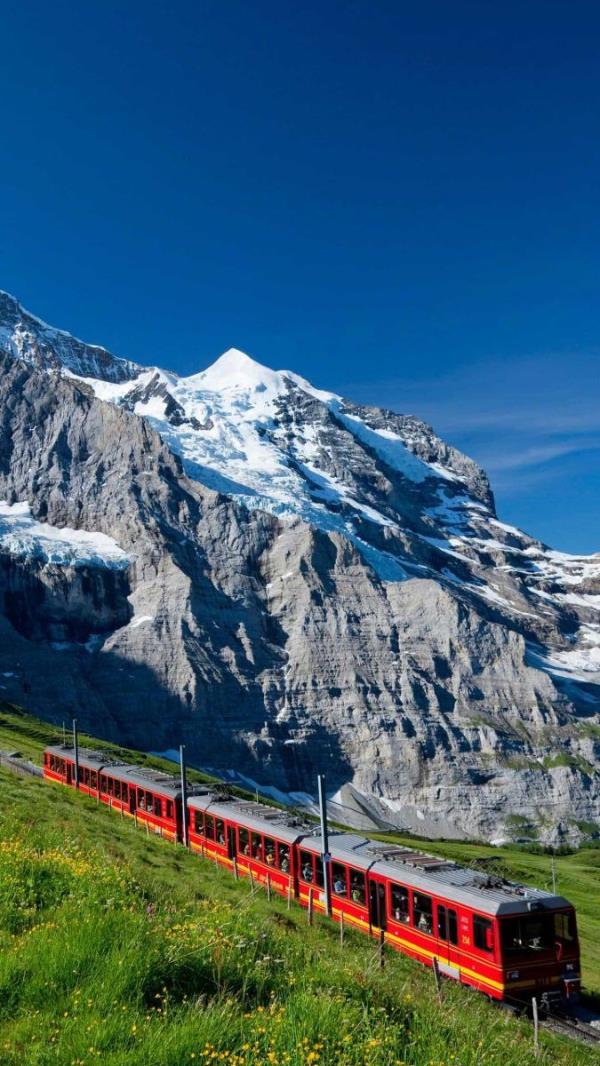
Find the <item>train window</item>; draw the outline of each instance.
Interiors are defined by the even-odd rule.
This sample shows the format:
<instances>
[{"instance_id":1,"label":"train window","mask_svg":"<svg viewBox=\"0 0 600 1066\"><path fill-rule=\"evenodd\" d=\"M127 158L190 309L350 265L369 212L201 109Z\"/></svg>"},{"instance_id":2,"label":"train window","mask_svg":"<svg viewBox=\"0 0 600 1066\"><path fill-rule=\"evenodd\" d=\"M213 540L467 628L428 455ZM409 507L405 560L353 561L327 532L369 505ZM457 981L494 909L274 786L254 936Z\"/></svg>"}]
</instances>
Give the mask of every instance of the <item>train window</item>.
<instances>
[{"instance_id":1,"label":"train window","mask_svg":"<svg viewBox=\"0 0 600 1066\"><path fill-rule=\"evenodd\" d=\"M571 913L566 912L554 914L554 933L556 938L562 941L572 941L575 939L574 926Z\"/></svg>"},{"instance_id":2,"label":"train window","mask_svg":"<svg viewBox=\"0 0 600 1066\"><path fill-rule=\"evenodd\" d=\"M554 944L556 938L554 920L557 916L545 915L531 915L501 920L501 940L503 954L523 954L536 953L551 948Z\"/></svg>"},{"instance_id":3,"label":"train window","mask_svg":"<svg viewBox=\"0 0 600 1066\"><path fill-rule=\"evenodd\" d=\"M173 801L167 799L166 804L166 817L172 821L174 814Z\"/></svg>"},{"instance_id":4,"label":"train window","mask_svg":"<svg viewBox=\"0 0 600 1066\"><path fill-rule=\"evenodd\" d=\"M322 858L319 854L319 856L315 856L315 882L317 886L322 888L324 887L323 864Z\"/></svg>"},{"instance_id":5,"label":"train window","mask_svg":"<svg viewBox=\"0 0 600 1066\"><path fill-rule=\"evenodd\" d=\"M216 821L216 839L219 844L224 845L225 843L225 833L224 822L218 818Z\"/></svg>"},{"instance_id":6,"label":"train window","mask_svg":"<svg viewBox=\"0 0 600 1066\"><path fill-rule=\"evenodd\" d=\"M409 894L407 888L401 885L392 884L390 896L390 916L396 920L405 924L410 924Z\"/></svg>"},{"instance_id":7,"label":"train window","mask_svg":"<svg viewBox=\"0 0 600 1066\"><path fill-rule=\"evenodd\" d=\"M211 815L206 815L205 821L206 825L206 837L211 840L214 840L215 836L215 828L214 819Z\"/></svg>"},{"instance_id":8,"label":"train window","mask_svg":"<svg viewBox=\"0 0 600 1066\"><path fill-rule=\"evenodd\" d=\"M193 827L196 834L200 835L204 835L203 812L196 810L193 813Z\"/></svg>"},{"instance_id":9,"label":"train window","mask_svg":"<svg viewBox=\"0 0 600 1066\"><path fill-rule=\"evenodd\" d=\"M162 816L162 801L160 797L154 797L154 805L153 807L155 816L160 817Z\"/></svg>"},{"instance_id":10,"label":"train window","mask_svg":"<svg viewBox=\"0 0 600 1066\"><path fill-rule=\"evenodd\" d=\"M429 934L433 934L433 919L432 898L421 893L413 892L413 902L414 924L416 928L425 933Z\"/></svg>"},{"instance_id":11,"label":"train window","mask_svg":"<svg viewBox=\"0 0 600 1066\"><path fill-rule=\"evenodd\" d=\"M308 883L312 883L314 879L313 870L313 854L302 850L300 853L300 873L302 880Z\"/></svg>"},{"instance_id":12,"label":"train window","mask_svg":"<svg viewBox=\"0 0 600 1066\"><path fill-rule=\"evenodd\" d=\"M347 869L345 865L334 862L332 865L332 883L334 893L339 896L347 896Z\"/></svg>"},{"instance_id":13,"label":"train window","mask_svg":"<svg viewBox=\"0 0 600 1066\"><path fill-rule=\"evenodd\" d=\"M250 839L248 830L240 827L238 831L239 837L239 850L241 854L248 856L250 855Z\"/></svg>"},{"instance_id":14,"label":"train window","mask_svg":"<svg viewBox=\"0 0 600 1066\"><path fill-rule=\"evenodd\" d=\"M115 780L114 783L114 794L115 798L120 799L121 795L121 788L119 780Z\"/></svg>"},{"instance_id":15,"label":"train window","mask_svg":"<svg viewBox=\"0 0 600 1066\"><path fill-rule=\"evenodd\" d=\"M90 780L90 776L89 769L84 767L83 772L83 782L88 788L89 786Z\"/></svg>"},{"instance_id":16,"label":"train window","mask_svg":"<svg viewBox=\"0 0 600 1066\"><path fill-rule=\"evenodd\" d=\"M365 878L364 874L354 870L350 870L350 897L353 902L363 906L365 905L366 897L366 893Z\"/></svg>"},{"instance_id":17,"label":"train window","mask_svg":"<svg viewBox=\"0 0 600 1066\"><path fill-rule=\"evenodd\" d=\"M456 945L458 944L457 914L456 910L448 908L448 939L451 944Z\"/></svg>"},{"instance_id":18,"label":"train window","mask_svg":"<svg viewBox=\"0 0 600 1066\"><path fill-rule=\"evenodd\" d=\"M276 861L276 846L275 841L271 838L265 837L264 848L264 861L270 866L274 866Z\"/></svg>"},{"instance_id":19,"label":"train window","mask_svg":"<svg viewBox=\"0 0 600 1066\"><path fill-rule=\"evenodd\" d=\"M492 922L491 921L479 915L473 915L473 933L474 945L480 950L490 953L493 949Z\"/></svg>"},{"instance_id":20,"label":"train window","mask_svg":"<svg viewBox=\"0 0 600 1066\"><path fill-rule=\"evenodd\" d=\"M138 808L142 810L146 810L146 806L145 793L143 789L138 789Z\"/></svg>"},{"instance_id":21,"label":"train window","mask_svg":"<svg viewBox=\"0 0 600 1066\"><path fill-rule=\"evenodd\" d=\"M108 793L111 797L114 793L114 782L112 778L108 778Z\"/></svg>"},{"instance_id":22,"label":"train window","mask_svg":"<svg viewBox=\"0 0 600 1066\"><path fill-rule=\"evenodd\" d=\"M97 773L96 771L92 771L90 775L90 784L93 789L97 789Z\"/></svg>"},{"instance_id":23,"label":"train window","mask_svg":"<svg viewBox=\"0 0 600 1066\"><path fill-rule=\"evenodd\" d=\"M263 861L262 835L253 831L251 834L251 857L259 861Z\"/></svg>"},{"instance_id":24,"label":"train window","mask_svg":"<svg viewBox=\"0 0 600 1066\"><path fill-rule=\"evenodd\" d=\"M290 873L290 848L286 845L279 843L279 867L283 873Z\"/></svg>"},{"instance_id":25,"label":"train window","mask_svg":"<svg viewBox=\"0 0 600 1066\"><path fill-rule=\"evenodd\" d=\"M107 779L105 775L101 775L100 780L100 786L101 790L105 795L107 791Z\"/></svg>"},{"instance_id":26,"label":"train window","mask_svg":"<svg viewBox=\"0 0 600 1066\"><path fill-rule=\"evenodd\" d=\"M123 802L126 802L128 798L128 787L124 782L122 783L121 784L121 798Z\"/></svg>"},{"instance_id":27,"label":"train window","mask_svg":"<svg viewBox=\"0 0 600 1066\"><path fill-rule=\"evenodd\" d=\"M437 907L437 934L440 939L444 940L448 940L448 932L447 911L445 906L438 904Z\"/></svg>"},{"instance_id":28,"label":"train window","mask_svg":"<svg viewBox=\"0 0 600 1066\"><path fill-rule=\"evenodd\" d=\"M148 791L145 793L146 803L146 810L150 813L152 812L153 802L153 794Z\"/></svg>"}]
</instances>

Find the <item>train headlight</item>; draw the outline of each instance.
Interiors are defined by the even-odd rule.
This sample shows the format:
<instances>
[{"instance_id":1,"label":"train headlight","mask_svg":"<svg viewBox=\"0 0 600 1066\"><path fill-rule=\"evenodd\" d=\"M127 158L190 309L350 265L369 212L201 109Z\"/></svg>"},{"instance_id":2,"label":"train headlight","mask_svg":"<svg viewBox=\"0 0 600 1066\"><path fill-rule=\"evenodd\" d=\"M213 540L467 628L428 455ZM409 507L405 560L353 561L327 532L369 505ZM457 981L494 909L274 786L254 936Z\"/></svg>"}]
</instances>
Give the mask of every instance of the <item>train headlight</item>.
<instances>
[{"instance_id":1,"label":"train headlight","mask_svg":"<svg viewBox=\"0 0 600 1066\"><path fill-rule=\"evenodd\" d=\"M516 970L515 970L508 972L507 977L508 980L518 980L520 976L520 971Z\"/></svg>"},{"instance_id":2,"label":"train headlight","mask_svg":"<svg viewBox=\"0 0 600 1066\"><path fill-rule=\"evenodd\" d=\"M575 963L566 963L565 966L565 972L569 973L575 971L576 967Z\"/></svg>"}]
</instances>

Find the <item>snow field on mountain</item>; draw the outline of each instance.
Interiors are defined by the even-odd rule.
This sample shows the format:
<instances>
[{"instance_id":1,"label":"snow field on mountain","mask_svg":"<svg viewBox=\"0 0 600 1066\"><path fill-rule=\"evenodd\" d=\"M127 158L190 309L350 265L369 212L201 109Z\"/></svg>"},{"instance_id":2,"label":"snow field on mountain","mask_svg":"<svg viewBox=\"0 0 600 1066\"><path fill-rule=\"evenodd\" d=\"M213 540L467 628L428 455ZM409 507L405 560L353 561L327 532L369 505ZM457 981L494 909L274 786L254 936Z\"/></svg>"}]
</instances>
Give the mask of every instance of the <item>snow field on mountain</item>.
<instances>
[{"instance_id":1,"label":"snow field on mountain","mask_svg":"<svg viewBox=\"0 0 600 1066\"><path fill-rule=\"evenodd\" d=\"M67 527L59 528L46 523L39 522L32 516L28 502L19 502L11 505L6 501L0 501L0 550L12 555L34 557L45 563L75 566L91 565L123 569L129 565L129 558L114 539L102 533L71 529Z\"/></svg>"}]
</instances>

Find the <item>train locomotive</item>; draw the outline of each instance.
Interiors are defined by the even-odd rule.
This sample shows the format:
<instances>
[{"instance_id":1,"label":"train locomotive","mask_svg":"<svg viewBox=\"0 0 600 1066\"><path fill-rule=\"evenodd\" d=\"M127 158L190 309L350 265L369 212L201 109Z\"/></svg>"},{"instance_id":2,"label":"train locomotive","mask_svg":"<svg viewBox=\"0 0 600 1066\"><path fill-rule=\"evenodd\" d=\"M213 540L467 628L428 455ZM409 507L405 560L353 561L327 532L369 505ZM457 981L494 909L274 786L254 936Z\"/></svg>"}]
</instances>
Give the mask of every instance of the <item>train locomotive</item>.
<instances>
[{"instance_id":1,"label":"train locomotive","mask_svg":"<svg viewBox=\"0 0 600 1066\"><path fill-rule=\"evenodd\" d=\"M323 841L313 823L282 810L257 802L234 798L200 785L187 789L185 819L180 782L169 774L108 759L107 754L79 749L79 789L167 839L187 844L192 851L254 880L314 911L326 911L324 869L328 878L332 916L427 965L436 965L441 973L509 1005L530 1002L533 996L549 1008L577 999L580 988L580 962L575 910L564 897L521 885L415 850L338 830L329 834L329 859L323 863ZM77 788L74 749L65 744L45 749L43 771L45 778Z\"/></svg>"}]
</instances>

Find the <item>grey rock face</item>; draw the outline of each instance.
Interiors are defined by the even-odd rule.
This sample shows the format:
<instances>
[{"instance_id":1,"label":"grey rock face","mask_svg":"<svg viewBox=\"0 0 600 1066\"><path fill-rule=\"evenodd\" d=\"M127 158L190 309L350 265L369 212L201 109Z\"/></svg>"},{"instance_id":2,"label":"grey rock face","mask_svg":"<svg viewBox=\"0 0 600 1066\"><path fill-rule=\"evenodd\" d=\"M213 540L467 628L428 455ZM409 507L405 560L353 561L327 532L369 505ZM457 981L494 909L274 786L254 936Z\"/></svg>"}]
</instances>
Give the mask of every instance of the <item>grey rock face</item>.
<instances>
[{"instance_id":1,"label":"grey rock face","mask_svg":"<svg viewBox=\"0 0 600 1066\"><path fill-rule=\"evenodd\" d=\"M184 741L194 762L224 771L231 768L288 791L311 791L316 772L324 769L344 811L430 833L500 837L535 832L543 839L575 839L600 820L598 679L593 670L600 560L562 556L497 521L485 473L417 420L328 398L290 375L277 375L271 403L260 382L230 399L212 398L204 379L182 386L175 378L127 365L126 373L108 352L95 374L73 369L73 349L16 350L12 339L0 355L0 500L28 502L37 521L112 536L130 559L127 569L47 564L0 549L0 694L59 722L75 713L84 728L150 750L167 750ZM97 399L91 386L54 372L65 364L73 374L121 384L111 403ZM0 330L15 332L10 300ZM137 417L159 402L165 417Z\"/></svg>"}]
</instances>

